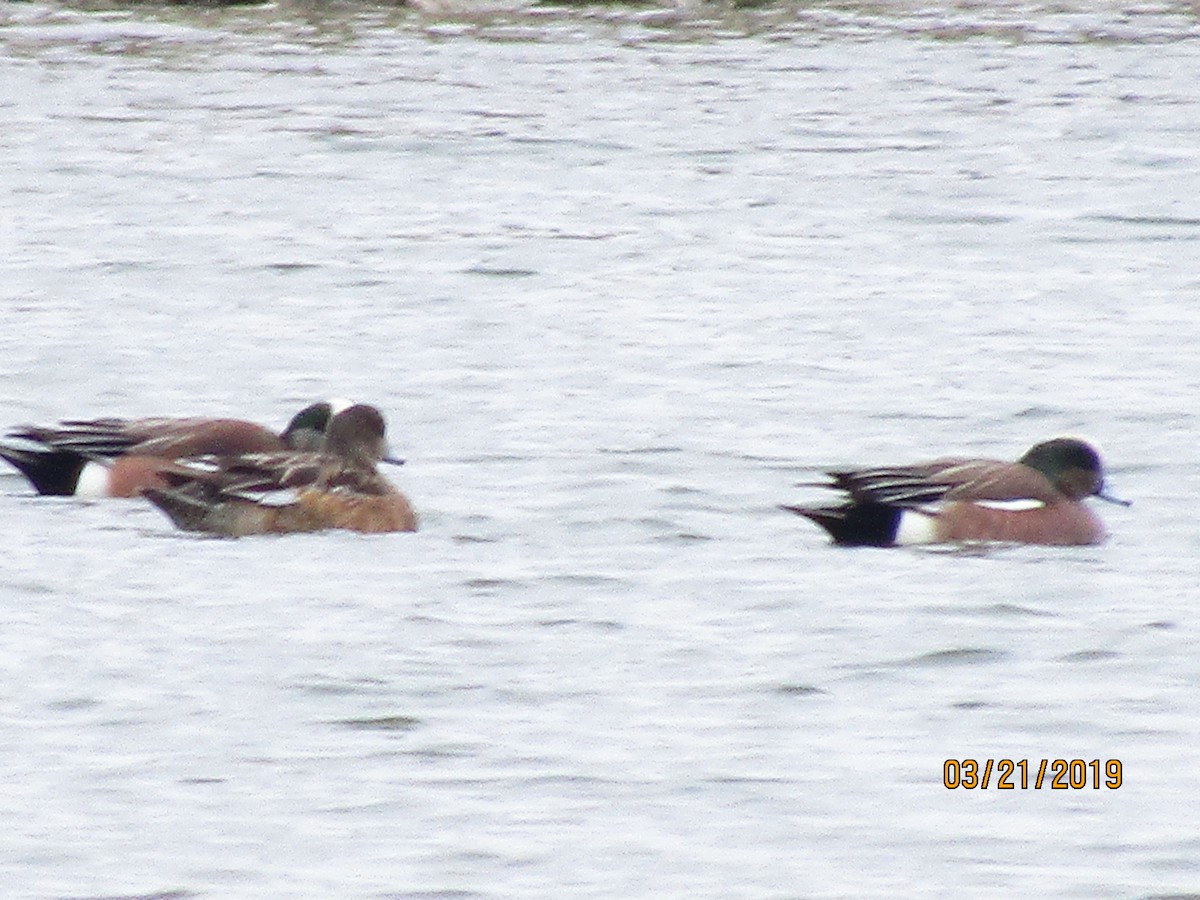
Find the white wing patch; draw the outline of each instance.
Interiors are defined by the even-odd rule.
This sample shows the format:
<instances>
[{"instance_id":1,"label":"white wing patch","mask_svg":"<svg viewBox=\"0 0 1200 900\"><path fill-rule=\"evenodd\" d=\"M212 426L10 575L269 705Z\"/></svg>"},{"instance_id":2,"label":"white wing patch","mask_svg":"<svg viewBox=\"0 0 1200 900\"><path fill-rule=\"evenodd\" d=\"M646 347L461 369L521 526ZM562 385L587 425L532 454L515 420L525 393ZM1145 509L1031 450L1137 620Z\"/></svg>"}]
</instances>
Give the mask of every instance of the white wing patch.
<instances>
[{"instance_id":1,"label":"white wing patch","mask_svg":"<svg viewBox=\"0 0 1200 900\"><path fill-rule=\"evenodd\" d=\"M1022 498L1024 499L974 501L974 505L986 508L1014 512L1026 511L1043 508L1045 505L1042 501L1030 498Z\"/></svg>"},{"instance_id":2,"label":"white wing patch","mask_svg":"<svg viewBox=\"0 0 1200 900\"><path fill-rule=\"evenodd\" d=\"M283 506L290 505L298 501L298 492L290 489L277 490L271 491L244 498L260 503L265 506Z\"/></svg>"}]
</instances>

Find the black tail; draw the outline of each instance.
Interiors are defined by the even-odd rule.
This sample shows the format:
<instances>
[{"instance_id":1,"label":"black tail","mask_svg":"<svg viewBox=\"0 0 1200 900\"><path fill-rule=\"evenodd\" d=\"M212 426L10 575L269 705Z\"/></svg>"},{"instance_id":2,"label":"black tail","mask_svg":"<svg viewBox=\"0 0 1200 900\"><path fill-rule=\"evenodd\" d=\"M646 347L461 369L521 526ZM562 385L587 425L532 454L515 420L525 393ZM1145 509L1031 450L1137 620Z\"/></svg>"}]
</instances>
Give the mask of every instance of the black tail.
<instances>
[{"instance_id":1,"label":"black tail","mask_svg":"<svg viewBox=\"0 0 1200 900\"><path fill-rule=\"evenodd\" d=\"M87 463L87 459L73 452L37 449L22 449L9 446L0 446L0 456L21 472L39 494L55 496L71 496L75 493L81 471Z\"/></svg>"},{"instance_id":2,"label":"black tail","mask_svg":"<svg viewBox=\"0 0 1200 900\"><path fill-rule=\"evenodd\" d=\"M836 544L850 546L869 546L884 547L893 546L902 513L900 508L873 503L847 503L839 506L823 507L781 506L781 508L805 517L818 524L828 532Z\"/></svg>"}]
</instances>

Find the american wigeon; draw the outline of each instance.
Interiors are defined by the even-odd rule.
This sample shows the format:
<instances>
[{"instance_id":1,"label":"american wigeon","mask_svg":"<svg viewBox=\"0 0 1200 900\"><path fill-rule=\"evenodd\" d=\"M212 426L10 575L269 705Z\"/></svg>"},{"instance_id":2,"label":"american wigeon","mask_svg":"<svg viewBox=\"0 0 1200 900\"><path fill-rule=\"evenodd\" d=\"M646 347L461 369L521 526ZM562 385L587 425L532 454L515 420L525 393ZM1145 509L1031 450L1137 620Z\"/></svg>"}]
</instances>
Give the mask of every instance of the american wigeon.
<instances>
[{"instance_id":1,"label":"american wigeon","mask_svg":"<svg viewBox=\"0 0 1200 900\"><path fill-rule=\"evenodd\" d=\"M181 460L162 473L173 486L166 489L152 488L142 492L181 529L236 537L260 534L283 534L338 529L367 533L416 531L416 517L406 497L375 468L378 461L398 462L387 455L384 418L376 407L356 404L334 416L329 423L321 452L291 452L252 454L208 460ZM257 494L287 489L299 489L293 501L272 505Z\"/></svg>"},{"instance_id":2,"label":"american wigeon","mask_svg":"<svg viewBox=\"0 0 1200 900\"><path fill-rule=\"evenodd\" d=\"M946 458L915 465L826 472L833 480L828 486L848 495L837 505L781 507L818 523L838 544L886 547L899 545L978 541L988 541L1059 545L1081 545L1101 543L1107 535L1099 517L1081 501L1091 496L1128 506L1127 502L1104 494L1104 474L1099 454L1085 442L1072 438L1058 438L1035 445L1015 463L981 459Z\"/></svg>"},{"instance_id":3,"label":"american wigeon","mask_svg":"<svg viewBox=\"0 0 1200 900\"><path fill-rule=\"evenodd\" d=\"M252 422L223 418L168 418L69 420L54 426L22 426L9 430L7 437L22 444L0 444L0 456L20 471L40 495L95 497L133 497L150 486L167 487L159 472L168 461L184 457L319 449L335 406L325 401L314 403L297 413L280 435Z\"/></svg>"}]
</instances>

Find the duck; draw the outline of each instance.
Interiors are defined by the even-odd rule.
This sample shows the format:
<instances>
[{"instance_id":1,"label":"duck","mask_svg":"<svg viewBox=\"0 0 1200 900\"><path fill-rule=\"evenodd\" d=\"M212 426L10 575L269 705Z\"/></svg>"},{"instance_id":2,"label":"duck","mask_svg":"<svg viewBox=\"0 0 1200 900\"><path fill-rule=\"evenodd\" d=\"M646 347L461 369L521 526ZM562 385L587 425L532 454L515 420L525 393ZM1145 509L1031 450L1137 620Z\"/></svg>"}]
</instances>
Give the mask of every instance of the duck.
<instances>
[{"instance_id":1,"label":"duck","mask_svg":"<svg viewBox=\"0 0 1200 900\"><path fill-rule=\"evenodd\" d=\"M322 401L311 404L296 413L282 432L277 434L262 425L239 419L203 417L108 418L65 420L51 426L22 425L9 430L0 447L0 456L21 473L41 496L109 497L132 498L148 487L168 487L160 472L168 462L185 457L319 449L332 414L349 404L343 401Z\"/></svg>"},{"instance_id":2,"label":"duck","mask_svg":"<svg viewBox=\"0 0 1200 900\"><path fill-rule=\"evenodd\" d=\"M177 461L162 473L170 486L148 488L142 493L180 529L229 537L272 534L278 535L339 529L362 533L416 532L417 520L409 499L378 471L378 462L403 463L388 453L385 418L375 406L357 403L331 417L319 451L285 451ZM283 503L270 503L267 495L280 491L294 491L294 497Z\"/></svg>"},{"instance_id":3,"label":"duck","mask_svg":"<svg viewBox=\"0 0 1200 900\"><path fill-rule=\"evenodd\" d=\"M808 519L823 528L837 545L882 547L967 542L1004 542L1045 545L1092 545L1102 543L1108 535L1102 521L1084 501L1091 497L1126 506L1130 503L1105 492L1105 473L1098 451L1088 443L1075 437L1059 437L1036 444L1016 461L948 457L910 465L826 471L831 481L820 485L843 493L840 501L829 505L784 505L780 508Z\"/></svg>"}]
</instances>

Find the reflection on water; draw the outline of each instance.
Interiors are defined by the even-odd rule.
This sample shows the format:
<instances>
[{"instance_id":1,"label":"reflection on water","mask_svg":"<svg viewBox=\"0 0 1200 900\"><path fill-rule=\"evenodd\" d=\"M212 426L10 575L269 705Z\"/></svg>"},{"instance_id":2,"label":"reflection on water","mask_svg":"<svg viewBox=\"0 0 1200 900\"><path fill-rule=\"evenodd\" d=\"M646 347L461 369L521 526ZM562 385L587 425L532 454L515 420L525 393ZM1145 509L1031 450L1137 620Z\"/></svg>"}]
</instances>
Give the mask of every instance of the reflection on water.
<instances>
[{"instance_id":1,"label":"reflection on water","mask_svg":"<svg viewBox=\"0 0 1200 900\"><path fill-rule=\"evenodd\" d=\"M277 36L310 47L344 45L385 30L417 28L433 39L477 38L524 41L577 40L589 34L608 33L624 41L690 41L761 35L777 40L809 37L852 42L894 37L942 41L993 39L1008 44L1042 43L1159 44L1192 40L1200 34L1200 18L1193 3L1091 3L967 2L931 4L927 2L731 2L565 2L554 0L419 0L409 3L316 3L287 0L277 3L74 3L50 6L10 3L0 10L0 19L12 44L75 41L96 51L136 54L168 43L202 41L210 31Z\"/></svg>"}]
</instances>

